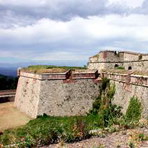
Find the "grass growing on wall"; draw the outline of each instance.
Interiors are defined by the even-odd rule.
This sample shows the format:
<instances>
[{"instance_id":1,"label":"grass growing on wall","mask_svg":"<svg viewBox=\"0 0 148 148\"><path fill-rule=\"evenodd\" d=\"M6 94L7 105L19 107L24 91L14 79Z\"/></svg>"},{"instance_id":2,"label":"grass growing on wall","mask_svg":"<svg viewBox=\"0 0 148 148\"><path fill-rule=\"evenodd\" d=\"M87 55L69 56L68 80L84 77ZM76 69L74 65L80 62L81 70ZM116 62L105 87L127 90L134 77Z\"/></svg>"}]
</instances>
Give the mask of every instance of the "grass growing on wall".
<instances>
[{"instance_id":1,"label":"grass growing on wall","mask_svg":"<svg viewBox=\"0 0 148 148\"><path fill-rule=\"evenodd\" d=\"M33 66L29 66L25 68L23 68L23 71L31 72L36 73L45 73L49 71L54 70L56 73L56 71L59 72L65 72L70 69L72 70L77 69L86 69L86 66L82 67L77 67L65 66L61 66L47 65L31 65Z\"/></svg>"},{"instance_id":2,"label":"grass growing on wall","mask_svg":"<svg viewBox=\"0 0 148 148\"><path fill-rule=\"evenodd\" d=\"M116 69L123 70L125 70L125 67L121 66L117 67L116 68Z\"/></svg>"}]
</instances>

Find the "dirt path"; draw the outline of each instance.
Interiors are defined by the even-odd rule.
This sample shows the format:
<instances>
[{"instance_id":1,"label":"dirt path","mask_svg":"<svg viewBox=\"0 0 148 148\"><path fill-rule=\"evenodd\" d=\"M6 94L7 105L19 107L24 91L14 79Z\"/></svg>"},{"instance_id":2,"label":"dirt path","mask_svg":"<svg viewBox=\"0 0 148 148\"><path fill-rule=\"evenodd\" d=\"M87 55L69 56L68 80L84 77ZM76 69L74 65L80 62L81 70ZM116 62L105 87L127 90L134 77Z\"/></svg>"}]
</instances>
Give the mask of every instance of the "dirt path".
<instances>
[{"instance_id":1,"label":"dirt path","mask_svg":"<svg viewBox=\"0 0 148 148\"><path fill-rule=\"evenodd\" d=\"M13 102L8 102L10 103L0 103L0 131L2 131L6 129L14 128L25 124L31 119L23 113L22 113L15 108Z\"/></svg>"}]
</instances>

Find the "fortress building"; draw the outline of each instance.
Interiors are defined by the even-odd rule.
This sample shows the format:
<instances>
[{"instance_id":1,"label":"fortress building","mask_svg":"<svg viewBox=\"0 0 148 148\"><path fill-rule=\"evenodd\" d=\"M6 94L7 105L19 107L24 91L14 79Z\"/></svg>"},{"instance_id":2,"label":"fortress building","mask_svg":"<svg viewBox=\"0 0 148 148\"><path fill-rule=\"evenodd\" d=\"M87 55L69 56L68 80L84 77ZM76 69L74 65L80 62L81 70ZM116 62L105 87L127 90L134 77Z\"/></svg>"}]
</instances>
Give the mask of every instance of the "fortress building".
<instances>
[{"instance_id":1,"label":"fortress building","mask_svg":"<svg viewBox=\"0 0 148 148\"><path fill-rule=\"evenodd\" d=\"M116 92L115 93L113 103L118 105L122 107L122 112L125 113L128 107L131 97L135 96L139 99L142 105L142 115L144 118L148 118L148 54L135 53L131 52L101 51L100 53L94 56L89 58L88 69L74 70L59 70L53 71L53 69L45 69L47 73L39 73L35 71L24 71L21 69L18 71L19 79L15 99L15 104L19 110L34 118L35 118L39 115L47 114L53 116L67 116L84 115L89 112L92 107L93 103L100 93L100 86L102 82L102 78L106 78L110 79L110 82L115 85Z\"/></svg>"},{"instance_id":2,"label":"fortress building","mask_svg":"<svg viewBox=\"0 0 148 148\"><path fill-rule=\"evenodd\" d=\"M144 70L148 70L148 54L137 53L133 52L121 51L122 52L115 51L111 51L107 50L105 51L101 51L97 54L89 58L88 67L90 69L98 69L100 73L103 70L105 70L119 68L124 68L126 70L136 70L140 71Z\"/></svg>"},{"instance_id":3,"label":"fortress building","mask_svg":"<svg viewBox=\"0 0 148 148\"><path fill-rule=\"evenodd\" d=\"M96 70L84 70L76 71L78 70L73 71L69 70L61 72L60 70L53 72L51 68L50 72L46 73L36 73L25 71L21 71L21 70L18 72L19 76L19 78L16 95L15 100L15 104L21 111L34 118L38 116L39 115L43 115L44 113L53 116L66 116L83 115L87 113L92 107L92 105L95 99L98 95L100 91L99 88L100 83L98 77L98 71Z\"/></svg>"}]
</instances>

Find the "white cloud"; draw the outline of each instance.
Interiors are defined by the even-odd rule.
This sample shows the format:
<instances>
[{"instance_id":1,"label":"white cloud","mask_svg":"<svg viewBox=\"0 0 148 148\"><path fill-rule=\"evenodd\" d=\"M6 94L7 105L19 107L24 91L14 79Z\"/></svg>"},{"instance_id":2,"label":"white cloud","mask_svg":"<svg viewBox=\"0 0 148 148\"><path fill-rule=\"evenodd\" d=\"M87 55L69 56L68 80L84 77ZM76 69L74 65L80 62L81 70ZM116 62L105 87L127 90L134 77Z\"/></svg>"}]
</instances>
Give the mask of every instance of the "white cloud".
<instances>
[{"instance_id":1,"label":"white cloud","mask_svg":"<svg viewBox=\"0 0 148 148\"><path fill-rule=\"evenodd\" d=\"M127 16L113 15L107 15L109 16L101 17L90 17L87 19L77 17L67 22L58 21L47 19L42 19L31 25L20 27L4 29L0 29L0 38L12 39L9 41L13 41L15 40L21 43L21 41L27 43L25 44L31 43L43 42L41 43L57 42L63 40L65 40L65 42L68 42L67 39L71 39L68 41L76 40L80 40L91 39L89 40L96 39L104 39L102 40L113 38L125 37L142 40L148 41L148 15L131 15Z\"/></svg>"},{"instance_id":2,"label":"white cloud","mask_svg":"<svg viewBox=\"0 0 148 148\"><path fill-rule=\"evenodd\" d=\"M109 0L109 4L113 4L122 5L126 5L128 7L134 8L142 6L142 5L144 1L145 0Z\"/></svg>"},{"instance_id":3,"label":"white cloud","mask_svg":"<svg viewBox=\"0 0 148 148\"><path fill-rule=\"evenodd\" d=\"M2 5L6 5L21 6L33 6L34 7L43 5L47 3L49 1L45 0L0 0L0 4Z\"/></svg>"},{"instance_id":4,"label":"white cloud","mask_svg":"<svg viewBox=\"0 0 148 148\"><path fill-rule=\"evenodd\" d=\"M86 59L93 54L101 49L105 48L118 49L126 49L138 51L139 49L144 52L147 52L148 40L148 15L144 15L130 15L126 16L114 15L110 15L103 17L90 17L87 19L77 17L68 22L58 21L47 19L42 19L31 25L21 27L2 29L0 29L0 41L4 48L7 48L7 52L1 47L1 53L0 58L3 54L3 57L7 55L15 57L32 59L35 60L52 60L56 59L61 60L77 60Z\"/></svg>"}]
</instances>

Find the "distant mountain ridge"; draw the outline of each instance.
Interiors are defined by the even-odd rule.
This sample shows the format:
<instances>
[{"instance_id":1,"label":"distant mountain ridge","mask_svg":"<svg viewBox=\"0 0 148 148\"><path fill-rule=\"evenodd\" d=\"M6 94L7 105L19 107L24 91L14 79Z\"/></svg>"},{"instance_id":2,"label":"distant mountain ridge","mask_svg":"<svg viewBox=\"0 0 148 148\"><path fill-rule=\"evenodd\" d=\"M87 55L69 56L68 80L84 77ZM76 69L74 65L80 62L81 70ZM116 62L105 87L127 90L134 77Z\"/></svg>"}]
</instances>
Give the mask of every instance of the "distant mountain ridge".
<instances>
[{"instance_id":1,"label":"distant mountain ridge","mask_svg":"<svg viewBox=\"0 0 148 148\"><path fill-rule=\"evenodd\" d=\"M16 77L17 75L17 68L15 67L0 67L0 74L2 75Z\"/></svg>"}]
</instances>

